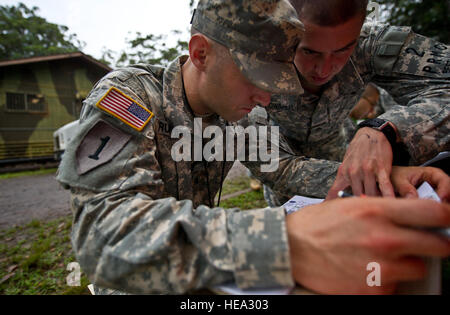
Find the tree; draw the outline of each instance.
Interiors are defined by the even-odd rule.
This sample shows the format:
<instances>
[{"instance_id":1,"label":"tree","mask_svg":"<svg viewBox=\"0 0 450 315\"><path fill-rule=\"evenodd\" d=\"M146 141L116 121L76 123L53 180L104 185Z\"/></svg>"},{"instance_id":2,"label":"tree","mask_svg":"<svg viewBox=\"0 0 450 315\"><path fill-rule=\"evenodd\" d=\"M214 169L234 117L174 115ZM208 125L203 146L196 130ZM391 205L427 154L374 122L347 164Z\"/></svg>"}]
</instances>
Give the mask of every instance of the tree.
<instances>
[{"instance_id":1,"label":"tree","mask_svg":"<svg viewBox=\"0 0 450 315\"><path fill-rule=\"evenodd\" d=\"M14 59L48 55L71 52L82 50L84 43L78 40L75 34L67 34L68 30L66 26L54 24L37 15L39 8L35 7L29 8L21 2L16 6L0 6L0 60Z\"/></svg>"},{"instance_id":2,"label":"tree","mask_svg":"<svg viewBox=\"0 0 450 315\"><path fill-rule=\"evenodd\" d=\"M450 19L448 18L450 14L450 0L435 0L431 1L419 0L373 0L383 6L388 14L387 21L394 25L399 25L412 26L415 32L425 36L431 37L448 44L450 41Z\"/></svg>"},{"instance_id":3,"label":"tree","mask_svg":"<svg viewBox=\"0 0 450 315\"><path fill-rule=\"evenodd\" d=\"M103 52L102 61L105 61L109 64L114 64L119 67L126 66L130 64L145 63L157 65L166 66L179 55L186 52L188 47L188 42L178 39L174 46L168 46L166 42L167 40L167 35L152 35L154 34L143 35L139 32L137 32L134 39L127 39L127 48L120 53L118 59L113 57L118 54L110 50L104 50ZM178 36L182 33L179 31L172 31L173 36Z\"/></svg>"},{"instance_id":4,"label":"tree","mask_svg":"<svg viewBox=\"0 0 450 315\"><path fill-rule=\"evenodd\" d=\"M179 39L183 32L175 30L171 32L171 37L178 37L175 44L169 45L167 40L168 36L151 34L144 35L140 32L136 32L135 37L131 39L126 39L127 48L118 53L106 48L103 49L101 61L109 65L114 65L118 67L126 66L130 64L143 63L166 66L179 55L187 53L188 49L188 41ZM192 14L198 2L197 0L190 0L189 5Z\"/></svg>"}]
</instances>

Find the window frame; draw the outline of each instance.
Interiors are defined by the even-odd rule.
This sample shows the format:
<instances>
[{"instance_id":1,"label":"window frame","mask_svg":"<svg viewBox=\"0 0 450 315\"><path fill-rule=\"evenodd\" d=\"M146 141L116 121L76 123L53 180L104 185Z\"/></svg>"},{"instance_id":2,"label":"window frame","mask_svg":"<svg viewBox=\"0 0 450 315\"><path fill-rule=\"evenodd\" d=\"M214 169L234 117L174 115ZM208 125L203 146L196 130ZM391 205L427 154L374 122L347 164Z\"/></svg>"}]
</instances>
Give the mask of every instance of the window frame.
<instances>
[{"instance_id":1,"label":"window frame","mask_svg":"<svg viewBox=\"0 0 450 315\"><path fill-rule=\"evenodd\" d=\"M38 95L40 95L35 93L17 92L12 92L9 91L5 92L5 111L9 113L15 113L36 114L47 114L48 112L48 108L45 95L42 94L43 110L30 109L29 100L30 98L35 97L39 98ZM8 106L9 105L8 100L8 94L13 95L19 95L23 96L25 109L13 109Z\"/></svg>"}]
</instances>

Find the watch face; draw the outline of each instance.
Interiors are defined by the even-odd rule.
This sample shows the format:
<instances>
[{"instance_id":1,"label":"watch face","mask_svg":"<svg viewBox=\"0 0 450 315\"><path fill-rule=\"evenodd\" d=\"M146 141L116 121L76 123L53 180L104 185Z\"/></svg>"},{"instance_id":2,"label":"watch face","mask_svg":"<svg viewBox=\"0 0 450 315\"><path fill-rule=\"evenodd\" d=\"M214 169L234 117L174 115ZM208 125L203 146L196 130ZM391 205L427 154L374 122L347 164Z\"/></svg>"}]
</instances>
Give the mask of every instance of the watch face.
<instances>
[{"instance_id":1,"label":"watch face","mask_svg":"<svg viewBox=\"0 0 450 315\"><path fill-rule=\"evenodd\" d=\"M385 126L388 122L382 119L374 118L376 119L370 119L363 121L360 125L359 123L359 128L365 127L369 127L378 129L382 129L382 126L384 129L384 124Z\"/></svg>"}]
</instances>

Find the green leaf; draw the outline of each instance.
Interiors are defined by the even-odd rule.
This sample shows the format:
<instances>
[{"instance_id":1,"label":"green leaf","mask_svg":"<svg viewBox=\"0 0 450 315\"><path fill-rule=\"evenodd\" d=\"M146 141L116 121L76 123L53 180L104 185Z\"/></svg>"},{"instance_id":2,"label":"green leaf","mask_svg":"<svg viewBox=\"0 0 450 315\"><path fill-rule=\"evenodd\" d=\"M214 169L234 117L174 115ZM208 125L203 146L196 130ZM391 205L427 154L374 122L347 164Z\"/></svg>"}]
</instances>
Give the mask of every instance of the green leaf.
<instances>
[{"instance_id":1,"label":"green leaf","mask_svg":"<svg viewBox=\"0 0 450 315\"><path fill-rule=\"evenodd\" d=\"M63 25L59 25L49 22L45 19L37 15L38 7L28 8L24 3L20 3L16 6L0 6L0 60L7 60L62 53L77 51L81 50L85 44L78 40L75 34L68 34L68 27Z\"/></svg>"}]
</instances>

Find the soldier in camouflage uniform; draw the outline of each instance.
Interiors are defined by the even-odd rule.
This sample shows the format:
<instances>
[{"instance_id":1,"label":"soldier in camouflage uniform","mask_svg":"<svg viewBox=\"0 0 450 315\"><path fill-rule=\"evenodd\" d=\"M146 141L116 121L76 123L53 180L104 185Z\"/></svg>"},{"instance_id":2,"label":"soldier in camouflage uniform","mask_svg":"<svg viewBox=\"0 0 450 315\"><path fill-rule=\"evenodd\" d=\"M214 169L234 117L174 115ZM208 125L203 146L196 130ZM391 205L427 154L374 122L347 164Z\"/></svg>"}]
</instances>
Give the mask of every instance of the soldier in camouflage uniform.
<instances>
[{"instance_id":1,"label":"soldier in camouflage uniform","mask_svg":"<svg viewBox=\"0 0 450 315\"><path fill-rule=\"evenodd\" d=\"M215 52L207 54L208 66L196 64L204 57L196 55L196 60L183 55L165 69L154 66L140 65L111 72L96 85L86 100L81 116L80 131L65 154L59 170L58 180L72 191L71 207L75 217L72 241L79 263L95 284L105 288L114 288L133 293L179 293L234 280L242 287L285 285L292 285L283 209L264 209L247 212L214 208L213 200L233 162L202 162L174 161L170 150L178 139L171 139L172 128L183 125L192 132L194 118L202 116L204 125L214 125L224 130L229 121L236 121L248 113L256 104L269 105L270 91L274 93L299 92L301 88L293 63L296 48L301 38L302 25L296 16L295 11L287 1L246 0L240 1L205 0L200 2L192 21L194 33L199 32L205 36L194 35L190 45L197 47L194 54L203 54L208 49ZM202 89L191 87L205 78L192 79L192 73L213 64L213 59L217 67L207 71L227 71L227 83L218 75L212 79L205 80L207 87ZM122 114L106 105L115 99L125 103L127 99L139 105L143 104L152 114L140 108L138 113ZM216 104L213 113L202 100L206 97L209 102ZM231 55L233 66L221 60L226 54ZM136 118L142 118L144 126L136 124ZM252 83L243 78L242 72Z\"/></svg>"},{"instance_id":2,"label":"soldier in camouflage uniform","mask_svg":"<svg viewBox=\"0 0 450 315\"><path fill-rule=\"evenodd\" d=\"M243 211L214 207L213 200L233 162L205 161L175 161L171 151L178 139L170 136L175 127L184 126L187 131L195 129L195 117L203 117L203 123L224 130L226 125L243 117L257 104L267 106L270 102L270 93L290 93L302 90L292 61L300 38L302 26L289 2L277 0L201 0L193 19L194 34L190 41L190 55L178 58L166 69L148 65L139 65L111 72L96 85L86 100L80 119L80 130L65 153L57 178L71 193L71 206L74 217L72 243L78 262L101 294L117 293L103 287L130 293L182 293L231 281L242 288L259 287L291 286L310 274L303 269L297 256L301 251L307 269L317 265L300 245L298 231L311 229L333 221L322 216L348 218L348 211L373 211L376 207L391 215L394 206L398 217L414 218L427 225L448 224L435 218L450 211L448 207L430 201L420 202L349 199L334 201L326 206L302 211L286 217L283 207ZM285 143L280 142L280 173L257 174L260 179L275 183L274 187L288 187L293 177L302 175L283 171L299 161L284 149ZM429 255L445 255L448 248L432 236L421 238ZM349 280L348 292L359 290L361 285L353 278L336 281L339 285ZM356 251L351 250L351 266L365 274L366 269L355 259ZM412 217L410 212L424 207L435 209L426 219L421 212ZM318 283L333 281L334 277L327 278L330 268L325 268L325 278L318 277ZM380 220L373 220L374 230L385 231ZM324 287L312 285L306 277L304 284L322 291ZM258 162L246 163L257 173ZM365 248L359 253L374 253L376 243L372 251ZM357 220L351 220L352 226L359 227ZM412 251L402 248L406 255Z\"/></svg>"},{"instance_id":3,"label":"soldier in camouflage uniform","mask_svg":"<svg viewBox=\"0 0 450 315\"><path fill-rule=\"evenodd\" d=\"M362 24L366 13L367 1L359 0L291 0L305 26L305 37L298 49L295 61L305 93L300 96L285 96L273 97L272 103L267 109L270 123L280 126L280 131L287 139L293 152L299 156L305 157L303 177L297 179L299 187L310 187L314 184L307 181L314 174L328 179L337 177L329 196L335 196L338 191L352 185L354 194L360 194L393 196L393 191L389 178L393 160L391 146L395 147L395 156L405 157L402 162L411 165L420 165L440 152L450 150L450 50L448 46L431 39L415 34L410 27L399 27L373 22ZM366 85L371 82L386 90L398 104L379 117L391 124L398 138L390 145L383 133L371 128L360 128L347 150L345 135L341 132L346 119L364 91ZM292 195L292 191L278 191L275 195L265 186L265 194L270 206L281 205ZM332 180L325 180L327 191L332 185ZM311 196L321 197L322 187ZM298 194L311 195L308 191L302 189ZM322 173L325 164L328 164L328 171ZM320 159L309 161L308 158ZM376 186L378 182L380 192Z\"/></svg>"}]
</instances>

